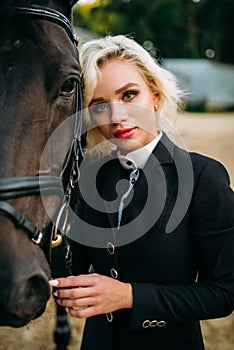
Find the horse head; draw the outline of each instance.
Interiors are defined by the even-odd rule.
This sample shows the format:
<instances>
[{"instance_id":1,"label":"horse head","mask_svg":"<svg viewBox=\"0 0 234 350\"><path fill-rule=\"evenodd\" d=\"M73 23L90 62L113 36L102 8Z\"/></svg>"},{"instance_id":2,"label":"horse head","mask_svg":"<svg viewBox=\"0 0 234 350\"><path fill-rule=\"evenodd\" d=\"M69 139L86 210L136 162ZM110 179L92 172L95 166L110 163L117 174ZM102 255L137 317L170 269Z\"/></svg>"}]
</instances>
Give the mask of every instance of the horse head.
<instances>
[{"instance_id":1,"label":"horse head","mask_svg":"<svg viewBox=\"0 0 234 350\"><path fill-rule=\"evenodd\" d=\"M75 41L70 23L72 7L78 1L72 0L3 0L0 4L0 179L0 200L2 204L0 208L0 326L6 325L16 327L22 326L43 313L50 294L48 281L50 274L49 266L43 250L40 246L41 241L48 245L48 239L42 237L43 228L48 225L49 219L39 195L35 197L32 189L28 190L28 180L32 181L32 186L38 194L37 179L40 172L40 161L45 145L55 129L67 118L74 114L77 104L77 86L80 81L80 72ZM30 232L31 223L41 229L36 232ZM45 178L46 186L49 184Z\"/></svg>"}]
</instances>

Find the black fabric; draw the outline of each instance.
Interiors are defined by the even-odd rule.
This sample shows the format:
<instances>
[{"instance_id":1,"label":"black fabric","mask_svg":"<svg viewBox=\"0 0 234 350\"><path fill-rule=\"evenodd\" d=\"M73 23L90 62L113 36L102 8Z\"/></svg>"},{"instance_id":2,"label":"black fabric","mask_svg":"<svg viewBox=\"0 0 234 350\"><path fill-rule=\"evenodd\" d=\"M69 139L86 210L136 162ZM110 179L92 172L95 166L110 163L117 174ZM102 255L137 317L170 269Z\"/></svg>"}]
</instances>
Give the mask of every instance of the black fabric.
<instances>
[{"instance_id":1,"label":"black fabric","mask_svg":"<svg viewBox=\"0 0 234 350\"><path fill-rule=\"evenodd\" d=\"M87 272L86 268L91 263L96 273L110 276L110 268L115 267L118 271L120 281L132 283L134 303L132 310L121 310L113 313L114 319L112 323L107 322L104 314L87 320L82 346L82 350L124 350L161 349L200 350L204 349L199 320L228 316L233 311L234 303L234 194L230 187L229 178L222 164L210 158L193 153L189 154L177 147L164 135L152 155L158 160L152 167L147 163L135 187L135 191L131 201L123 213L123 224L133 222L131 232L120 229L115 241L119 243L128 235L134 235L134 230L139 230L139 222L134 227L134 220L141 214L148 200L151 207L142 217L142 228L155 214L158 218L146 233L132 241L115 248L115 254L110 255L104 247L106 236L100 237L103 248L87 247L77 244L72 255L77 257L76 273ZM109 239L113 238L114 227L117 213L107 215L108 201L115 198L114 189L123 173L117 159L108 158L103 166L96 183L99 192L106 201L107 205L100 204L100 210L94 210L81 197L78 208L78 214L83 221L102 227L110 227ZM90 191L89 174L96 171L97 164L93 164L83 172L83 191ZM142 328L143 320L166 321L165 327ZM84 223L83 228L79 226L76 231L87 237L87 242L92 240L95 230L89 233ZM186 210L174 228L172 223L176 221L176 214L181 215L184 203L186 204ZM172 215L175 215L171 225L172 231L168 233L168 224ZM148 186L146 186L144 175L149 168ZM175 211L175 206L181 206L181 210ZM184 174L182 184L180 180L180 174ZM166 195L162 189L166 183ZM187 190L192 183L191 193ZM191 164L192 173L188 170Z\"/></svg>"}]
</instances>

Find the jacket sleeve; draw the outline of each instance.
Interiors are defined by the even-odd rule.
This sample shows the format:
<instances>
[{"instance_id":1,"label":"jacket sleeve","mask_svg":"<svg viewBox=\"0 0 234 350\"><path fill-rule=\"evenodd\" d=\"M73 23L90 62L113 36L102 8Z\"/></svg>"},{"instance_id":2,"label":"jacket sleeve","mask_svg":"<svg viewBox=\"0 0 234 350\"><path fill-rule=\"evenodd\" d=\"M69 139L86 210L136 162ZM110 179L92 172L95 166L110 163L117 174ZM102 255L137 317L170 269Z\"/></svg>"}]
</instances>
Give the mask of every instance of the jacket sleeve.
<instances>
[{"instance_id":1,"label":"jacket sleeve","mask_svg":"<svg viewBox=\"0 0 234 350\"><path fill-rule=\"evenodd\" d=\"M191 226L190 233L195 254L195 263L197 267L198 276L196 282L186 285L162 285L143 283L132 283L133 289L133 307L130 327L135 330L142 329L142 321L155 319L159 320L163 320L168 324L178 322L200 320L224 317L232 313L234 306L234 194L231 188L228 175L224 167L218 161L210 160L201 171L196 182L194 192L189 210L190 214Z\"/></svg>"}]
</instances>

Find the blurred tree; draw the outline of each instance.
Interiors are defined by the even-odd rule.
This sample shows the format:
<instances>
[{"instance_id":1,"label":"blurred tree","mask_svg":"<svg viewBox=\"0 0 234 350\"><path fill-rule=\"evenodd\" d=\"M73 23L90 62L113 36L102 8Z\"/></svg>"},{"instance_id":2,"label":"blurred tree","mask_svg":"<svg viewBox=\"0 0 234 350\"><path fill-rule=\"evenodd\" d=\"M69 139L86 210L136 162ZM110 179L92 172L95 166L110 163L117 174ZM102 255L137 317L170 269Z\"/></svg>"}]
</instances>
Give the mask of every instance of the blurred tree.
<instances>
[{"instance_id":1,"label":"blurred tree","mask_svg":"<svg viewBox=\"0 0 234 350\"><path fill-rule=\"evenodd\" d=\"M234 0L205 0L207 1L202 0L197 9L196 16L196 20L199 29L198 33L199 51L201 55L206 55L207 50L213 52L214 57L216 60L228 63L234 63L234 42L233 38L234 28L234 23L233 19L234 15Z\"/></svg>"},{"instance_id":2,"label":"blurred tree","mask_svg":"<svg viewBox=\"0 0 234 350\"><path fill-rule=\"evenodd\" d=\"M228 0L138 0L98 0L93 3L80 6L78 4L74 9L74 25L79 25L102 35L110 34L131 34L137 41L150 50L153 55L156 52L155 47L160 49L164 58L208 58L229 63L234 63L234 51L233 30L234 0Z\"/></svg>"}]
</instances>

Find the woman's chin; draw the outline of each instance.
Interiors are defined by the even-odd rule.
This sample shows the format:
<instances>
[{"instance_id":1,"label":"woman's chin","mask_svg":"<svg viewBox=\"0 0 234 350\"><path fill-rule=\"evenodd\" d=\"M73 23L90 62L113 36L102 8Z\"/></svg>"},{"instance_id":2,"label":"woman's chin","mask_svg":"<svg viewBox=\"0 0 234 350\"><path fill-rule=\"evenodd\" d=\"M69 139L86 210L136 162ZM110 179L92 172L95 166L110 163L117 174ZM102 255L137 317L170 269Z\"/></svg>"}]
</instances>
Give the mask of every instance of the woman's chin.
<instances>
[{"instance_id":1,"label":"woman's chin","mask_svg":"<svg viewBox=\"0 0 234 350\"><path fill-rule=\"evenodd\" d=\"M130 152L134 151L144 146L138 141L131 139L120 138L116 138L110 141L119 149L122 154L126 154Z\"/></svg>"}]
</instances>

